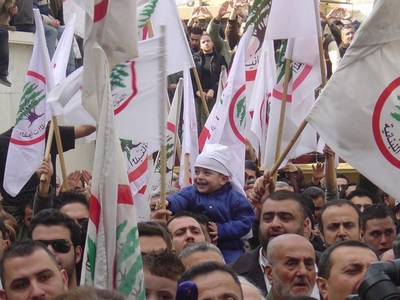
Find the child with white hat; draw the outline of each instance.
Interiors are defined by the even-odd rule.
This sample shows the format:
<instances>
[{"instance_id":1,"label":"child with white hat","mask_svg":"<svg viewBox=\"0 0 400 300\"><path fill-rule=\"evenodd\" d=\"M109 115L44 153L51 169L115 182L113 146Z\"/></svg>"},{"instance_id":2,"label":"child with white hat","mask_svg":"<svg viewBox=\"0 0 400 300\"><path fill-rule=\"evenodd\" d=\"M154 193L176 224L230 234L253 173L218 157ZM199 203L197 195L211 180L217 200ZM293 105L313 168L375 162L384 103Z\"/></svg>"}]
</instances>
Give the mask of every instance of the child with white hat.
<instances>
[{"instance_id":1,"label":"child with white hat","mask_svg":"<svg viewBox=\"0 0 400 300\"><path fill-rule=\"evenodd\" d=\"M254 218L254 212L247 200L237 179L233 177L229 167L230 163L230 149L226 146L215 144L207 144L203 151L198 157L195 164L195 173L193 178L194 184L184 188L177 194L167 196L167 207L173 214L181 210L187 210L197 213L202 213L208 215L213 222L209 222L209 231L210 235L217 244L223 255L226 263L234 262L243 252L243 241L240 239L247 234L251 229Z\"/></svg>"}]
</instances>

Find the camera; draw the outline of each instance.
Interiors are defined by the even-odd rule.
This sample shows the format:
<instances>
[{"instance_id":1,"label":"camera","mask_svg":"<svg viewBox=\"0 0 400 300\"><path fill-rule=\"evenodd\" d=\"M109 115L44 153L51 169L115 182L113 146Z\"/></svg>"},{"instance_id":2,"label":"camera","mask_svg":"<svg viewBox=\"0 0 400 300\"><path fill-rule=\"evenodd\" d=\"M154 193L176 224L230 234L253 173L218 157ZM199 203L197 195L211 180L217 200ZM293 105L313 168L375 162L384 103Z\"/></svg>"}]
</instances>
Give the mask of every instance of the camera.
<instances>
[{"instance_id":1,"label":"camera","mask_svg":"<svg viewBox=\"0 0 400 300\"><path fill-rule=\"evenodd\" d=\"M400 258L392 261L378 262L374 262L370 264L365 275L363 280L359 287L358 291L358 295L350 295L346 297L346 300L396 300L400 299L400 293L397 291L396 286L400 286Z\"/></svg>"}]
</instances>

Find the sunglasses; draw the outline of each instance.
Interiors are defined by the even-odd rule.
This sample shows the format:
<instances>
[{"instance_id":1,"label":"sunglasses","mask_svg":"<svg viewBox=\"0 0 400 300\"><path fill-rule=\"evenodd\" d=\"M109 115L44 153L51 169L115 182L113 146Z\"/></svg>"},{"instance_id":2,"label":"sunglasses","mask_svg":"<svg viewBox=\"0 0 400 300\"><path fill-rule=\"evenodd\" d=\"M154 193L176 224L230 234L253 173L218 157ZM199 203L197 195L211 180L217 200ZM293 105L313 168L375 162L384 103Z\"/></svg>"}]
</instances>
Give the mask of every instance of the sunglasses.
<instances>
[{"instance_id":1,"label":"sunglasses","mask_svg":"<svg viewBox=\"0 0 400 300\"><path fill-rule=\"evenodd\" d=\"M67 253L70 251L71 243L66 239L57 239L55 240L36 240L39 242L43 244L47 247L49 245L51 245L54 250L59 253Z\"/></svg>"}]
</instances>

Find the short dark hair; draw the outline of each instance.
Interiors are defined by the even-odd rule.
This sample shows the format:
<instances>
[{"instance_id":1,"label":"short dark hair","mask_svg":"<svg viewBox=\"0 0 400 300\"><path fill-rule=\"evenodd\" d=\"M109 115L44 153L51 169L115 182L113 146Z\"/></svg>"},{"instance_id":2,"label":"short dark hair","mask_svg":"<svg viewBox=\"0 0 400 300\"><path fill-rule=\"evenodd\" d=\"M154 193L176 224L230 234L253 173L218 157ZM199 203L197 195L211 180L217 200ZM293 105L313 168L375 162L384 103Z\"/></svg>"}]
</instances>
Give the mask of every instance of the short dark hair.
<instances>
[{"instance_id":1,"label":"short dark hair","mask_svg":"<svg viewBox=\"0 0 400 300\"><path fill-rule=\"evenodd\" d=\"M25 216L25 208L28 207L32 209L33 207L34 195L36 194L29 192L28 193L24 193L24 194L20 196L20 200L19 204L20 212L23 219Z\"/></svg>"},{"instance_id":2,"label":"short dark hair","mask_svg":"<svg viewBox=\"0 0 400 300\"><path fill-rule=\"evenodd\" d=\"M179 280L178 284L179 284L186 281L191 281L198 276L207 275L214 272L219 271L229 274L240 289L242 297L243 299L243 294L240 282L237 275L233 270L232 268L224 264L217 262L211 261L213 262L204 262L194 266L190 268L184 272Z\"/></svg>"},{"instance_id":3,"label":"short dark hair","mask_svg":"<svg viewBox=\"0 0 400 300\"><path fill-rule=\"evenodd\" d=\"M59 196L55 198L54 204L54 208L58 210L59 210L64 206L68 204L79 203L83 205L89 210L89 204L86 197L81 193L80 193L76 191L70 190L59 194Z\"/></svg>"},{"instance_id":4,"label":"short dark hair","mask_svg":"<svg viewBox=\"0 0 400 300\"><path fill-rule=\"evenodd\" d=\"M13 243L5 250L2 258L0 262L0 271L1 281L4 289L5 285L5 270L4 266L6 261L13 258L31 256L36 250L43 250L47 253L54 263L58 270L58 265L57 261L55 257L47 247L43 244L39 242L27 239L21 241L17 241Z\"/></svg>"},{"instance_id":5,"label":"short dark hair","mask_svg":"<svg viewBox=\"0 0 400 300\"><path fill-rule=\"evenodd\" d=\"M349 181L349 180L346 175L345 175L342 173L336 173L336 178L340 178L345 179L348 183Z\"/></svg>"},{"instance_id":6,"label":"short dark hair","mask_svg":"<svg viewBox=\"0 0 400 300\"><path fill-rule=\"evenodd\" d=\"M197 216L196 214L189 211L183 210L179 211L178 211L172 218L168 220L166 226L168 227L171 222L175 219L183 217L189 217L195 219L199 224L200 226L200 222L197 220Z\"/></svg>"},{"instance_id":7,"label":"short dark hair","mask_svg":"<svg viewBox=\"0 0 400 300\"><path fill-rule=\"evenodd\" d=\"M307 188L302 192L303 197L304 196L306 196L312 199L313 200L318 199L316 198L322 197L325 202L325 195L324 191L321 187L313 186L312 186Z\"/></svg>"},{"instance_id":8,"label":"short dark hair","mask_svg":"<svg viewBox=\"0 0 400 300\"><path fill-rule=\"evenodd\" d=\"M143 268L148 270L152 275L165 278L171 279L175 281L178 281L185 269L183 264L174 251L165 249L154 252L148 253L142 255Z\"/></svg>"},{"instance_id":9,"label":"short dark hair","mask_svg":"<svg viewBox=\"0 0 400 300\"><path fill-rule=\"evenodd\" d=\"M67 228L70 232L71 238L74 248L81 245L81 231L78 225L67 215L55 209L46 209L41 211L37 214L33 216L29 229L29 237L32 238L32 233L36 227L40 225L47 226L63 226Z\"/></svg>"},{"instance_id":10,"label":"short dark hair","mask_svg":"<svg viewBox=\"0 0 400 300\"><path fill-rule=\"evenodd\" d=\"M394 258L396 259L400 258L400 234L398 234L394 240L392 246L392 247L394 254Z\"/></svg>"},{"instance_id":11,"label":"short dark hair","mask_svg":"<svg viewBox=\"0 0 400 300\"><path fill-rule=\"evenodd\" d=\"M344 23L340 20L334 20L331 22L337 26L338 25L344 26Z\"/></svg>"},{"instance_id":12,"label":"short dark hair","mask_svg":"<svg viewBox=\"0 0 400 300\"><path fill-rule=\"evenodd\" d=\"M246 160L245 163L245 169L247 169L255 171L256 175L257 178L261 176L262 175L256 163L250 160Z\"/></svg>"},{"instance_id":13,"label":"short dark hair","mask_svg":"<svg viewBox=\"0 0 400 300\"><path fill-rule=\"evenodd\" d=\"M147 222L140 222L137 224L139 237L142 236L149 236L147 237L157 236L161 237L165 242L168 250L173 250L172 238L168 230L165 226L161 224L156 222L149 221Z\"/></svg>"},{"instance_id":14,"label":"short dark hair","mask_svg":"<svg viewBox=\"0 0 400 300\"><path fill-rule=\"evenodd\" d=\"M307 207L300 194L291 191L285 190L280 190L270 194L266 200L263 205L264 205L267 200L277 201L281 201L292 200L298 203L302 217L302 221L304 221L308 216L307 211Z\"/></svg>"},{"instance_id":15,"label":"short dark hair","mask_svg":"<svg viewBox=\"0 0 400 300\"><path fill-rule=\"evenodd\" d=\"M392 219L394 225L396 224L394 215L390 208L382 204L373 204L372 206L366 207L365 208L362 214L362 224L361 228L365 233L366 227L366 225L367 221L375 219L384 219L388 217Z\"/></svg>"},{"instance_id":16,"label":"short dark hair","mask_svg":"<svg viewBox=\"0 0 400 300\"><path fill-rule=\"evenodd\" d=\"M348 200L350 200L355 197L367 197L371 199L372 203L374 203L374 196L367 190L361 189L357 189L357 187L354 191L350 192L346 198Z\"/></svg>"},{"instance_id":17,"label":"short dark hair","mask_svg":"<svg viewBox=\"0 0 400 300\"><path fill-rule=\"evenodd\" d=\"M336 243L325 250L322 254L319 260L318 269L318 276L327 279L329 279L332 266L332 261L331 257L334 250L341 247L357 247L371 250L376 256L378 260L378 257L375 251L369 246L363 242L356 240L347 240Z\"/></svg>"},{"instance_id":18,"label":"short dark hair","mask_svg":"<svg viewBox=\"0 0 400 300\"><path fill-rule=\"evenodd\" d=\"M318 222L320 225L320 230L322 234L323 232L323 225L322 218L323 214L327 208L334 206L341 207L345 205L349 205L350 206L357 212L358 218L358 225L361 229L361 213L359 209L355 206L355 204L348 200L344 199L340 199L338 200L334 200L326 202L322 207L319 215Z\"/></svg>"},{"instance_id":19,"label":"short dark hair","mask_svg":"<svg viewBox=\"0 0 400 300\"><path fill-rule=\"evenodd\" d=\"M189 37L190 35L190 34L197 35L203 35L203 29L199 27L192 27L190 28L189 29Z\"/></svg>"}]
</instances>

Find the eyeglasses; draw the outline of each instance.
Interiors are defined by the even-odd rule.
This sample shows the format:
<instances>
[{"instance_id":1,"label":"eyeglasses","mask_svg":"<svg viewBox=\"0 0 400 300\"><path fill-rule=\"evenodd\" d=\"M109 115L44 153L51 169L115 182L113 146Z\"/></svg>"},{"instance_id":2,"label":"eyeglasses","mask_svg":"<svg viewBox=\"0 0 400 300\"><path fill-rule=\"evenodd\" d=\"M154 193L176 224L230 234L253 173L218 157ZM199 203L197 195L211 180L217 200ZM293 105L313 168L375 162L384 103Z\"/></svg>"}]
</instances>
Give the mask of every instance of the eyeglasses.
<instances>
[{"instance_id":1,"label":"eyeglasses","mask_svg":"<svg viewBox=\"0 0 400 300\"><path fill-rule=\"evenodd\" d=\"M65 239L57 239L55 240L36 240L39 242L43 244L47 247L49 245L51 245L53 249L57 252L62 253L68 253L70 250L71 244L69 240Z\"/></svg>"},{"instance_id":2,"label":"eyeglasses","mask_svg":"<svg viewBox=\"0 0 400 300\"><path fill-rule=\"evenodd\" d=\"M370 204L355 204L358 209L364 208L364 209L373 206Z\"/></svg>"}]
</instances>

